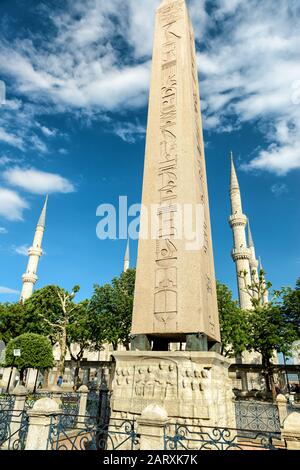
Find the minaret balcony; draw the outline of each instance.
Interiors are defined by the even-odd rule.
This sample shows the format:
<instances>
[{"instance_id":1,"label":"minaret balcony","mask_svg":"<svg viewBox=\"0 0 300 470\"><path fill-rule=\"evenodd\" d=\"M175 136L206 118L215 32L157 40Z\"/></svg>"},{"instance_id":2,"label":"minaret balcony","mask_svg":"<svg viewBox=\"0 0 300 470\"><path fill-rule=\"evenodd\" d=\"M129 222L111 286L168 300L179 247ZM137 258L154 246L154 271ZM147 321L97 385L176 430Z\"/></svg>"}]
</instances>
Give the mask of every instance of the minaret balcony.
<instances>
[{"instance_id":1,"label":"minaret balcony","mask_svg":"<svg viewBox=\"0 0 300 470\"><path fill-rule=\"evenodd\" d=\"M245 260L243 259L249 260L250 258L250 250L247 248L240 248L238 249L233 249L231 254L234 261L241 260Z\"/></svg>"},{"instance_id":2,"label":"minaret balcony","mask_svg":"<svg viewBox=\"0 0 300 470\"><path fill-rule=\"evenodd\" d=\"M36 256L40 256L38 257L42 256L42 250L40 248L36 248L33 247L29 248L28 252L29 256L35 255Z\"/></svg>"},{"instance_id":3,"label":"minaret balcony","mask_svg":"<svg viewBox=\"0 0 300 470\"><path fill-rule=\"evenodd\" d=\"M23 283L24 283L28 282L34 284L37 282L38 276L36 274L30 273L25 273L25 275L24 273L22 277Z\"/></svg>"},{"instance_id":4,"label":"minaret balcony","mask_svg":"<svg viewBox=\"0 0 300 470\"><path fill-rule=\"evenodd\" d=\"M243 214L234 214L229 217L229 223L231 227L239 226L243 226L245 227L247 223L247 217Z\"/></svg>"}]
</instances>

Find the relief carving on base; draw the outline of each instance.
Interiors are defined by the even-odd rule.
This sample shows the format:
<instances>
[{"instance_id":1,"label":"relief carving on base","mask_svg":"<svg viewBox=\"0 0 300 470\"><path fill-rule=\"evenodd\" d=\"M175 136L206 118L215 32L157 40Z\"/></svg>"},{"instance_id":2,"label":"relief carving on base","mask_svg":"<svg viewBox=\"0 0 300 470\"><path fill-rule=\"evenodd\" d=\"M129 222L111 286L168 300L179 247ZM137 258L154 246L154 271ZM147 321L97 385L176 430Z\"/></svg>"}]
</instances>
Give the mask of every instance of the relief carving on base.
<instances>
[{"instance_id":1,"label":"relief carving on base","mask_svg":"<svg viewBox=\"0 0 300 470\"><path fill-rule=\"evenodd\" d=\"M121 409L135 413L140 413L147 406L152 403L158 403L165 407L169 416L182 416L208 419L209 413L209 406L211 402L211 377L209 371L194 364L192 367L181 367L174 361L163 359L154 363L152 359L146 359L141 361L136 365L132 367L117 367L113 386L114 392L114 397L113 410Z\"/></svg>"}]
</instances>

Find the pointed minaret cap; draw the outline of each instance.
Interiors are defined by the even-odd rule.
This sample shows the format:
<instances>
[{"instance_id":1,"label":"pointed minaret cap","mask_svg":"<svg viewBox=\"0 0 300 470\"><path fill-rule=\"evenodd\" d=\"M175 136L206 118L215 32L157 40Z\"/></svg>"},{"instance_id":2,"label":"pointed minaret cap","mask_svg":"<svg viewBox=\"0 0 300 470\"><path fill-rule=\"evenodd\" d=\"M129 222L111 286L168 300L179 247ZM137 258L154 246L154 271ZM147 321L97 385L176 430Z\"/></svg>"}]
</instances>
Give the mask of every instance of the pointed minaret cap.
<instances>
[{"instance_id":1,"label":"pointed minaret cap","mask_svg":"<svg viewBox=\"0 0 300 470\"><path fill-rule=\"evenodd\" d=\"M254 247L254 244L251 231L249 219L248 220L248 243L249 247Z\"/></svg>"},{"instance_id":2,"label":"pointed minaret cap","mask_svg":"<svg viewBox=\"0 0 300 470\"><path fill-rule=\"evenodd\" d=\"M259 258L259 269L262 270L263 270L263 267L260 255Z\"/></svg>"},{"instance_id":3,"label":"pointed minaret cap","mask_svg":"<svg viewBox=\"0 0 300 470\"><path fill-rule=\"evenodd\" d=\"M48 196L47 194L46 198L41 214L37 225L42 227L45 228L46 216L47 206L48 200Z\"/></svg>"},{"instance_id":4,"label":"pointed minaret cap","mask_svg":"<svg viewBox=\"0 0 300 470\"><path fill-rule=\"evenodd\" d=\"M231 161L231 181L230 188L231 190L237 188L239 189L239 185L237 177L234 162L233 154L232 150L230 155Z\"/></svg>"}]
</instances>

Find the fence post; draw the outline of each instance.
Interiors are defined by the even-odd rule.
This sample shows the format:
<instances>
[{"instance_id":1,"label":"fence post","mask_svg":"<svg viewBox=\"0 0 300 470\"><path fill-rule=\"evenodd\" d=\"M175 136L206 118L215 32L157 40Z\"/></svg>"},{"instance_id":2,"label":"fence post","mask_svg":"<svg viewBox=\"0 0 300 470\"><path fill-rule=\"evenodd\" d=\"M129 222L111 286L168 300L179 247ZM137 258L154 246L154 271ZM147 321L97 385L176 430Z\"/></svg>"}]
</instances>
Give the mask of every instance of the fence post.
<instances>
[{"instance_id":1,"label":"fence post","mask_svg":"<svg viewBox=\"0 0 300 470\"><path fill-rule=\"evenodd\" d=\"M300 413L296 412L291 412L286 418L283 424L282 437L286 441L287 449L290 450L300 450Z\"/></svg>"},{"instance_id":2,"label":"fence post","mask_svg":"<svg viewBox=\"0 0 300 470\"><path fill-rule=\"evenodd\" d=\"M276 403L277 403L279 418L281 428L283 425L283 423L286 418L288 414L287 401L286 397L282 394L279 394L276 399Z\"/></svg>"},{"instance_id":3,"label":"fence post","mask_svg":"<svg viewBox=\"0 0 300 470\"><path fill-rule=\"evenodd\" d=\"M80 427L81 424L85 422L85 418L86 412L87 402L88 394L89 390L87 386L83 385L78 389L78 391L80 394L79 410L78 414L77 427Z\"/></svg>"},{"instance_id":4,"label":"fence post","mask_svg":"<svg viewBox=\"0 0 300 470\"><path fill-rule=\"evenodd\" d=\"M168 421L168 417L167 413L165 409L155 404L151 404L145 408L142 412L141 416L137 419L138 429L138 434L140 434L140 450L164 450L164 432L165 426Z\"/></svg>"},{"instance_id":5,"label":"fence post","mask_svg":"<svg viewBox=\"0 0 300 470\"><path fill-rule=\"evenodd\" d=\"M7 443L8 448L13 448L14 444L19 438L19 432L22 425L22 421L26 398L28 392L26 388L22 385L18 385L13 391L12 393L15 397L14 405L11 417L9 428L9 435L10 437Z\"/></svg>"},{"instance_id":6,"label":"fence post","mask_svg":"<svg viewBox=\"0 0 300 470\"><path fill-rule=\"evenodd\" d=\"M25 450L47 450L50 427L52 417L54 417L61 414L58 403L50 398L44 398L37 400L32 409L28 411L29 421L29 426Z\"/></svg>"},{"instance_id":7,"label":"fence post","mask_svg":"<svg viewBox=\"0 0 300 470\"><path fill-rule=\"evenodd\" d=\"M61 387L55 385L50 388L50 390L52 397L50 397L60 405L62 404L61 397L62 393L63 395L63 389L62 391Z\"/></svg>"}]
</instances>

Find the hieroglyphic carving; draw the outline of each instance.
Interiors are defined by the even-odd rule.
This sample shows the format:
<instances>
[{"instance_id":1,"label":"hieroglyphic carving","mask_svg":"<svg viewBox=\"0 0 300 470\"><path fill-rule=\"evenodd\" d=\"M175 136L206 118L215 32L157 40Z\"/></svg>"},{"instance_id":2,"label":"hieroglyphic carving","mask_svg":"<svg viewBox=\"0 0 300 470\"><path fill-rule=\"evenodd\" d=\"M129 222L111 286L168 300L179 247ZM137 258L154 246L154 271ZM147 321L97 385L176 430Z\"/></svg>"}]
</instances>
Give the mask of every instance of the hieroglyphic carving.
<instances>
[{"instance_id":1,"label":"hieroglyphic carving","mask_svg":"<svg viewBox=\"0 0 300 470\"><path fill-rule=\"evenodd\" d=\"M176 240L177 232L175 219L178 181L177 170L177 88L178 84L177 69L178 42L181 37L180 21L183 10L183 2L179 1L166 6L160 10L160 17L162 32L161 57L161 89L160 112L160 157L157 174L159 179L159 196L160 206L158 212L158 228L156 251L156 262L154 302L154 328L164 331L167 326L177 329L176 317L177 313L177 251Z\"/></svg>"}]
</instances>

